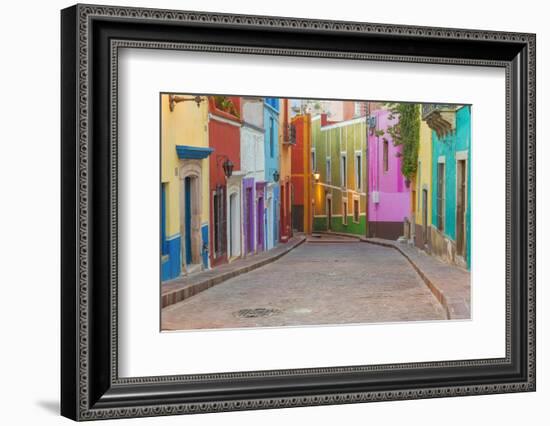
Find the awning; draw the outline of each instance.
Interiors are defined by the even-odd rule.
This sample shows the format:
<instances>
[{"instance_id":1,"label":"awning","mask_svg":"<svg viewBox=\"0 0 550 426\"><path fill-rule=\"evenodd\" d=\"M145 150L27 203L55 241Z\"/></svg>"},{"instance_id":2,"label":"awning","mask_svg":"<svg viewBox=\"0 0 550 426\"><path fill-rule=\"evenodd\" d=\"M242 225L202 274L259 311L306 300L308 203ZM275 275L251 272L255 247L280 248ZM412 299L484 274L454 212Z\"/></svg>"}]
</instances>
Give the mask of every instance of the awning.
<instances>
[{"instance_id":1,"label":"awning","mask_svg":"<svg viewBox=\"0 0 550 426\"><path fill-rule=\"evenodd\" d=\"M208 157L214 150L213 148L205 147L188 146L182 145L176 145L176 149L179 159L204 159Z\"/></svg>"}]
</instances>

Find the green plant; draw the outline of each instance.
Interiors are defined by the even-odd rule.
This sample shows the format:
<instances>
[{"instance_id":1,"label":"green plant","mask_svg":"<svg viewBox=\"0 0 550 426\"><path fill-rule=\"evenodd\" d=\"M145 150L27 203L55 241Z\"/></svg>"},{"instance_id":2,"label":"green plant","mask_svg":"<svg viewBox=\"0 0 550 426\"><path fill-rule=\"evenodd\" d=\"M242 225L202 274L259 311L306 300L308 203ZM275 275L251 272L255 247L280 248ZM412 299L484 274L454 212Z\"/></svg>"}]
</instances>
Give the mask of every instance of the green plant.
<instances>
[{"instance_id":1,"label":"green plant","mask_svg":"<svg viewBox=\"0 0 550 426\"><path fill-rule=\"evenodd\" d=\"M420 105L407 103L390 103L386 104L389 108L390 112L389 119L398 118L396 123L388 127L387 131L392 137L395 146L402 145L402 164L401 169L403 176L410 181L417 171L420 131Z\"/></svg>"},{"instance_id":2,"label":"green plant","mask_svg":"<svg viewBox=\"0 0 550 426\"><path fill-rule=\"evenodd\" d=\"M233 115L237 117L239 117L239 113L236 108L233 102L229 97L225 96L214 96L214 102L217 108L223 111Z\"/></svg>"}]
</instances>

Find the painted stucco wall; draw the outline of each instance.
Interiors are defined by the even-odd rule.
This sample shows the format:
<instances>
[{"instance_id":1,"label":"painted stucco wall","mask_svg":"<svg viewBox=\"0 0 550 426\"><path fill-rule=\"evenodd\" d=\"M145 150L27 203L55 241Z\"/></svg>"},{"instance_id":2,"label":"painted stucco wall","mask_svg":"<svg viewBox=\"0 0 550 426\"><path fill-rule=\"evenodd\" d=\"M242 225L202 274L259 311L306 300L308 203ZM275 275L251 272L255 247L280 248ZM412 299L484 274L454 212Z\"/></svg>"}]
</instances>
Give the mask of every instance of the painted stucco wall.
<instances>
[{"instance_id":1,"label":"painted stucco wall","mask_svg":"<svg viewBox=\"0 0 550 426\"><path fill-rule=\"evenodd\" d=\"M376 117L376 129L386 132L379 136L374 132L369 131L369 214L369 222L403 222L404 218L409 216L410 208L410 190L406 185L401 170L401 146L394 146L392 137L387 131L388 127L394 124L397 119L394 115L392 120L389 111L385 109L378 109L370 112L370 115ZM384 170L384 158L383 151L384 139L387 139L388 151L388 169ZM375 197L374 192L378 192L379 202L374 203Z\"/></svg>"},{"instance_id":2,"label":"painted stucco wall","mask_svg":"<svg viewBox=\"0 0 550 426\"><path fill-rule=\"evenodd\" d=\"M280 172L279 187L279 234L281 242L287 241L292 234L291 223L292 208L291 203L291 163L293 146L288 142L289 130L289 125L291 113L290 108L290 101L284 98L279 100L280 119L279 120L279 168Z\"/></svg>"},{"instance_id":3,"label":"painted stucco wall","mask_svg":"<svg viewBox=\"0 0 550 426\"><path fill-rule=\"evenodd\" d=\"M279 106L279 129L278 133L279 145L279 160L280 182L284 182L288 178L289 180L291 173L292 146L284 141L285 133L285 127L290 123L290 104L288 100L280 99Z\"/></svg>"},{"instance_id":4,"label":"painted stucco wall","mask_svg":"<svg viewBox=\"0 0 550 426\"><path fill-rule=\"evenodd\" d=\"M312 182L311 175L314 168L310 162L312 145L311 138L311 119L309 114L295 116L292 120L292 125L294 126L296 138L296 143L293 148L293 153L291 165L292 177L292 184L294 192L293 201L293 228L308 233L312 232L311 225L311 214Z\"/></svg>"},{"instance_id":5,"label":"painted stucco wall","mask_svg":"<svg viewBox=\"0 0 550 426\"><path fill-rule=\"evenodd\" d=\"M279 120L279 111L266 101L264 104L264 147L265 169L264 167L265 175L264 180L267 182L273 182L273 174L275 171L279 172L279 147L278 142ZM276 104L278 107L278 102Z\"/></svg>"},{"instance_id":6,"label":"painted stucco wall","mask_svg":"<svg viewBox=\"0 0 550 426\"><path fill-rule=\"evenodd\" d=\"M263 99L245 99L243 102L242 112L243 126L241 127L240 140L241 173L243 173L242 194L243 244L243 254L249 254L254 253L256 249L257 215L255 182L264 181L265 175L265 153L264 106ZM251 190L250 199L247 199L247 189Z\"/></svg>"},{"instance_id":7,"label":"painted stucco wall","mask_svg":"<svg viewBox=\"0 0 550 426\"><path fill-rule=\"evenodd\" d=\"M263 132L255 128L250 127L246 124L241 128L240 139L240 147L241 169L245 176L254 178L257 181L263 181L265 177L265 159L264 136Z\"/></svg>"},{"instance_id":8,"label":"painted stucco wall","mask_svg":"<svg viewBox=\"0 0 550 426\"><path fill-rule=\"evenodd\" d=\"M278 134L279 130L279 99L275 98L266 98L264 104L264 143L265 173L264 179L268 184L266 188L266 225L265 236L266 234L266 246L269 250L277 244L279 237L275 225L277 221L279 208L279 191L275 190L279 184L274 181L274 173L279 174L279 138Z\"/></svg>"},{"instance_id":9,"label":"painted stucco wall","mask_svg":"<svg viewBox=\"0 0 550 426\"><path fill-rule=\"evenodd\" d=\"M170 112L169 95L161 95L161 181L165 189L165 211L167 250L167 255L161 257L161 278L165 280L177 277L181 271L181 252L180 197L181 185L179 171L182 164L176 152L176 145L183 145L201 147L208 147L208 107L207 102L201 102L198 108L196 102L181 102L175 105L174 110ZM209 183L209 159L200 160L202 171L202 190L201 227L208 230L209 222L209 199L208 195Z\"/></svg>"},{"instance_id":10,"label":"painted stucco wall","mask_svg":"<svg viewBox=\"0 0 550 426\"><path fill-rule=\"evenodd\" d=\"M226 187L226 179L223 167L223 163L227 158L234 164L233 173L241 170L240 142L241 144L240 130L242 126L242 120L238 117L224 111L220 111L215 105L213 99L209 97L209 119L208 123L209 131L209 146L215 150L210 156L210 168L209 179L210 192L209 197L210 207L210 262L213 267L227 261L227 246L224 255L217 256L214 246L214 198L213 193L218 186ZM230 97L237 111L241 111L240 102L240 98L236 97ZM227 190L224 195L227 197ZM224 203L228 202L225 198Z\"/></svg>"},{"instance_id":11,"label":"painted stucco wall","mask_svg":"<svg viewBox=\"0 0 550 426\"><path fill-rule=\"evenodd\" d=\"M366 187L366 151L367 147L366 124L366 118L362 117L337 123L327 123L322 115L320 119L315 119L312 123L312 145L315 152L315 168L320 174L319 184L315 185L315 197L316 201L315 214L320 220L314 220L319 227L323 217L327 218L326 203L326 198L329 194L332 199L332 230L364 235L366 231ZM355 223L353 213L354 199L359 200L359 220ZM342 218L344 212L343 203L347 199L347 225ZM341 157L346 156L346 167L345 180L343 176L342 163ZM357 155L360 160L360 174L356 175L357 161ZM330 160L330 174L327 168L327 160ZM326 218L324 229L313 228L317 230L326 230Z\"/></svg>"},{"instance_id":12,"label":"painted stucco wall","mask_svg":"<svg viewBox=\"0 0 550 426\"><path fill-rule=\"evenodd\" d=\"M264 102L262 98L242 98L241 109L241 117L244 123L248 124L260 129L263 129L264 125L264 111L263 102Z\"/></svg>"},{"instance_id":13,"label":"painted stucco wall","mask_svg":"<svg viewBox=\"0 0 550 426\"><path fill-rule=\"evenodd\" d=\"M470 250L471 232L471 204L470 200L471 188L471 106L464 106L456 111L456 130L439 139L435 131L432 131L432 214L432 224L437 229L437 200L438 196L437 179L437 172L438 162L443 158L445 162L445 206L443 234L451 240L456 241L456 210L457 178L456 173L457 153L466 152L467 156L466 195L466 262L469 269L471 256Z\"/></svg>"},{"instance_id":14,"label":"painted stucco wall","mask_svg":"<svg viewBox=\"0 0 550 426\"><path fill-rule=\"evenodd\" d=\"M431 192L432 184L432 131L426 123L425 121L421 120L420 125L420 135L418 157L418 165L415 178L411 186L415 188L416 192L416 198L413 204L414 204L415 223L422 226L422 193L423 189L427 189L428 193L428 204L427 208L428 224L432 224L432 211L431 207L432 201L432 196Z\"/></svg>"}]
</instances>

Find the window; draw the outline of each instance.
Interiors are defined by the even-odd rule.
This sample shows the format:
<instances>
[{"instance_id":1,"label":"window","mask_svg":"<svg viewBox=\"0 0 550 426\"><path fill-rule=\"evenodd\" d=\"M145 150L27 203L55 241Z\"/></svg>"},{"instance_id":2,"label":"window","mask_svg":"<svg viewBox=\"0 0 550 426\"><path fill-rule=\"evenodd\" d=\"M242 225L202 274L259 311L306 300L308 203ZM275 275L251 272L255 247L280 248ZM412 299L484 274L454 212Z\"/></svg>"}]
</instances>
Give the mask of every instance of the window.
<instances>
[{"instance_id":1,"label":"window","mask_svg":"<svg viewBox=\"0 0 550 426\"><path fill-rule=\"evenodd\" d=\"M445 196L445 186L444 182L445 176L445 162L438 162L437 187L437 227L440 231L444 231L444 218Z\"/></svg>"},{"instance_id":2,"label":"window","mask_svg":"<svg viewBox=\"0 0 550 426\"><path fill-rule=\"evenodd\" d=\"M387 140L385 138L383 141L383 168L384 172L387 172L389 169L389 157L388 153L389 145Z\"/></svg>"},{"instance_id":3,"label":"window","mask_svg":"<svg viewBox=\"0 0 550 426\"><path fill-rule=\"evenodd\" d=\"M354 199L353 202L353 218L354 222L359 223L360 212L359 205L359 199Z\"/></svg>"},{"instance_id":4,"label":"window","mask_svg":"<svg viewBox=\"0 0 550 426\"><path fill-rule=\"evenodd\" d=\"M162 182L161 187L161 254L164 255L168 254L168 248L166 231L167 215L166 200L167 184Z\"/></svg>"},{"instance_id":5,"label":"window","mask_svg":"<svg viewBox=\"0 0 550 426\"><path fill-rule=\"evenodd\" d=\"M417 179L418 199L417 206L420 206L421 202L420 198L421 194L420 187L421 189L421 181L422 177L421 170L422 172L421 165L421 161L418 161L417 174Z\"/></svg>"},{"instance_id":6,"label":"window","mask_svg":"<svg viewBox=\"0 0 550 426\"><path fill-rule=\"evenodd\" d=\"M270 157L273 158L274 156L274 121L272 117L270 117L269 124L269 141L270 153Z\"/></svg>"},{"instance_id":7,"label":"window","mask_svg":"<svg viewBox=\"0 0 550 426\"><path fill-rule=\"evenodd\" d=\"M332 158L328 157L326 159L326 181L327 183L331 183L331 159Z\"/></svg>"},{"instance_id":8,"label":"window","mask_svg":"<svg viewBox=\"0 0 550 426\"><path fill-rule=\"evenodd\" d=\"M314 172L317 170L316 165L316 155L315 150L312 150L311 153L311 171Z\"/></svg>"},{"instance_id":9,"label":"window","mask_svg":"<svg viewBox=\"0 0 550 426\"><path fill-rule=\"evenodd\" d=\"M363 103L359 102L355 102L354 105L354 116L357 117L361 116L363 108L362 107Z\"/></svg>"},{"instance_id":10,"label":"window","mask_svg":"<svg viewBox=\"0 0 550 426\"><path fill-rule=\"evenodd\" d=\"M361 153L356 153L355 158L355 181L356 189L359 190L362 188L362 157Z\"/></svg>"},{"instance_id":11,"label":"window","mask_svg":"<svg viewBox=\"0 0 550 426\"><path fill-rule=\"evenodd\" d=\"M341 154L341 165L340 163L341 168L340 172L341 180L341 186L345 188L347 185L347 158L345 154Z\"/></svg>"},{"instance_id":12,"label":"window","mask_svg":"<svg viewBox=\"0 0 550 426\"><path fill-rule=\"evenodd\" d=\"M342 214L342 223L345 225L349 224L348 223L348 203L346 198L344 201L343 199Z\"/></svg>"}]
</instances>

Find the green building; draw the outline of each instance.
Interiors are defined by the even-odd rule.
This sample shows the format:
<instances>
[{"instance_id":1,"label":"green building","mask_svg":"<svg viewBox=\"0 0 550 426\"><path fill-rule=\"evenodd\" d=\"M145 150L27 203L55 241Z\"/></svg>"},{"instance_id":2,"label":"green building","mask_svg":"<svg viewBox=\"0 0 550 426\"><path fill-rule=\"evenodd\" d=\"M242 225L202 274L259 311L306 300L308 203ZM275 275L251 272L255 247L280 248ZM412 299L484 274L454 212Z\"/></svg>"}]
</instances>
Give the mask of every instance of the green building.
<instances>
[{"instance_id":1,"label":"green building","mask_svg":"<svg viewBox=\"0 0 550 426\"><path fill-rule=\"evenodd\" d=\"M360 117L338 122L328 122L326 115L323 114L312 118L311 131L312 142L311 157L315 179L313 196L314 200L314 231L328 231L361 235L366 235L366 186L367 181L366 170L367 130L366 117Z\"/></svg>"}]
</instances>

